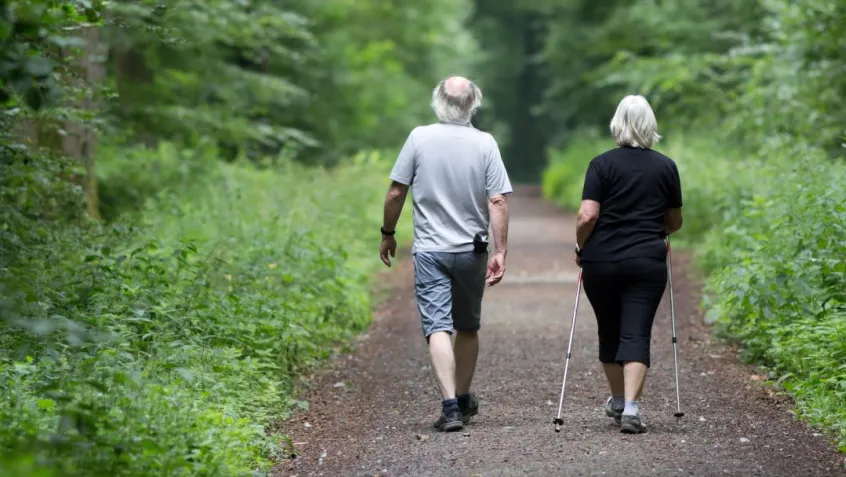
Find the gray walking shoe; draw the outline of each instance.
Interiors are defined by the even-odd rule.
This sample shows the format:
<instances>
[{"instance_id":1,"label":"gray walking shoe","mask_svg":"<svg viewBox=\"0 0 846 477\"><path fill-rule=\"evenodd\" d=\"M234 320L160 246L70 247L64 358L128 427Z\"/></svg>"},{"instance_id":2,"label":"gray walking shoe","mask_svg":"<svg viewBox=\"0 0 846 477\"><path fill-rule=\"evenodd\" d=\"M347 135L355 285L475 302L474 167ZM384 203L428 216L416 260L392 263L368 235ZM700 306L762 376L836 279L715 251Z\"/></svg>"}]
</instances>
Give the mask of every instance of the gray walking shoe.
<instances>
[{"instance_id":1,"label":"gray walking shoe","mask_svg":"<svg viewBox=\"0 0 846 477\"><path fill-rule=\"evenodd\" d=\"M641 422L640 416L632 415L621 415L621 433L633 434L646 433L646 426Z\"/></svg>"},{"instance_id":2,"label":"gray walking shoe","mask_svg":"<svg viewBox=\"0 0 846 477\"><path fill-rule=\"evenodd\" d=\"M617 425L621 425L621 418L624 408L625 407L615 408L612 403L612 397L609 397L605 405L605 412L607 417L612 417Z\"/></svg>"}]
</instances>

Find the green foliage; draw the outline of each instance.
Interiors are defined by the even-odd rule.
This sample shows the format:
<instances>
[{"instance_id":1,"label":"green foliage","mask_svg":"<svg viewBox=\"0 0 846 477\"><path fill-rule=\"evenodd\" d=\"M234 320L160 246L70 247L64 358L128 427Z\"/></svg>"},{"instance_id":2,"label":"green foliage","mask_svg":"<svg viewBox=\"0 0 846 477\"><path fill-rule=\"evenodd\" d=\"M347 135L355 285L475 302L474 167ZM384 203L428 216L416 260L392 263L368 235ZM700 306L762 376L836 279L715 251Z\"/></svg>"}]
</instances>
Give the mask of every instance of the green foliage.
<instances>
[{"instance_id":1,"label":"green foliage","mask_svg":"<svg viewBox=\"0 0 846 477\"><path fill-rule=\"evenodd\" d=\"M719 129L730 134L735 145L756 149L764 136L798 137L836 157L842 147L846 118L842 39L846 31L846 5L825 0L709 0L635 1L547 0L529 3L510 0L476 1L479 12L471 27L485 47L481 83L488 86L492 105L484 116L484 123L504 140L506 164L521 176L541 163L531 156L566 147L578 131L606 128L618 101L626 94L645 94L664 123L664 133ZM532 33L539 38L540 46L528 44Z\"/></svg>"},{"instance_id":2,"label":"green foliage","mask_svg":"<svg viewBox=\"0 0 846 477\"><path fill-rule=\"evenodd\" d=\"M371 148L393 148L420 122L434 121L428 102L436 82L449 74L470 74L475 68L476 43L462 25L469 12L469 2L448 0L431 0L415 3L364 0L356 1L334 0L326 2L302 2L323 45L318 59L320 63L309 77L315 89L314 100L305 113L309 121L323 131L322 142L344 154Z\"/></svg>"},{"instance_id":3,"label":"green foliage","mask_svg":"<svg viewBox=\"0 0 846 477\"><path fill-rule=\"evenodd\" d=\"M427 98L440 77L472 65L475 44L461 27L469 4L444 0L428 0L421 4L374 1L275 2L267 0L198 2L191 0L164 3L111 3L108 37L116 63L115 78L121 99L110 109L121 127L131 127L136 133L189 143L213 135L231 156L243 153L255 158L282 153L313 162L332 164L361 149L392 147L418 122L432 120Z\"/></svg>"},{"instance_id":4,"label":"green foliage","mask_svg":"<svg viewBox=\"0 0 846 477\"><path fill-rule=\"evenodd\" d=\"M112 3L109 10L111 20L105 32L115 60L115 76L120 97L113 110L120 125L131 127L137 132L189 143L210 135L217 137L221 145L237 149L245 148L257 153L290 149L295 152L314 143L313 137L296 125L310 92L294 82L293 74L305 67L308 54L317 47L317 40L308 29L308 20L295 12L280 8L275 2L263 1L234 2L224 1L201 2L182 0L173 2Z\"/></svg>"},{"instance_id":5,"label":"green foliage","mask_svg":"<svg viewBox=\"0 0 846 477\"><path fill-rule=\"evenodd\" d=\"M602 63L586 74L589 85L600 88L609 94L599 99L608 118L623 95L634 93L646 95L661 117L674 119L672 124L664 122L666 130L713 124L729 113L739 85L744 82L742 74L748 65L732 53L736 48L745 46L760 37L762 10L757 0L680 0L669 2L640 0L616 8L594 33ZM635 29L629 27L633 22L641 27Z\"/></svg>"},{"instance_id":6,"label":"green foliage","mask_svg":"<svg viewBox=\"0 0 846 477\"><path fill-rule=\"evenodd\" d=\"M783 0L769 0L762 3L766 9L764 28L769 40L740 49L734 53L752 64L729 123L737 137L748 141L750 136L756 138L763 134L777 141L788 141L799 136L806 143L824 150L830 155L836 156L842 153L846 119L846 77L841 73L846 56L842 46L842 39L846 33L846 6L841 2L828 2L824 0L805 0L798 2Z\"/></svg>"},{"instance_id":7,"label":"green foliage","mask_svg":"<svg viewBox=\"0 0 846 477\"><path fill-rule=\"evenodd\" d=\"M158 146L156 153L151 154L149 150L141 148L126 149L110 143L101 148L100 156L108 159L98 164L97 175L99 185L100 210L105 220L112 222L124 214L134 214L142 211L147 200L167 189L176 189L193 181L205 179L209 171L215 171L215 165L196 160L196 152L191 149L182 149L172 143L165 143ZM124 221L132 220L124 216Z\"/></svg>"},{"instance_id":8,"label":"green foliage","mask_svg":"<svg viewBox=\"0 0 846 477\"><path fill-rule=\"evenodd\" d=\"M577 211L580 206L586 168L592 159L614 145L612 140L602 141L597 133L591 130L575 136L569 147L563 151L551 150L548 154L551 162L544 172L542 178L542 190L544 197L571 211Z\"/></svg>"},{"instance_id":9,"label":"green foliage","mask_svg":"<svg viewBox=\"0 0 846 477\"><path fill-rule=\"evenodd\" d=\"M161 139L193 147L213 136L225 160L245 156L257 161L272 157L292 157L312 163L333 164L361 150L393 147L418 123L432 120L427 100L436 81L448 74L469 73L475 65L476 43L462 26L470 7L469 1L431 0L412 5L399 2L333 0L322 2L294 1L283 4L268 0L198 2L194 0L125 2L43 1L4 3L0 10L0 103L22 119L33 115L25 108L46 109L59 135L64 135L61 124L71 118L95 124L110 137L118 136L149 145ZM89 75L84 69L93 66L105 66L106 78ZM19 142L7 137L3 127L2 144ZM72 102L85 99L85 109Z\"/></svg>"},{"instance_id":10,"label":"green foliage","mask_svg":"<svg viewBox=\"0 0 846 477\"><path fill-rule=\"evenodd\" d=\"M122 215L109 226L74 221L72 214L55 225L32 212L5 215L17 219L0 236L5 261L0 273L3 300L0 340L0 380L7 391L0 398L0 469L23 476L249 475L268 468L268 459L279 454L279 437L265 434L264 426L299 403L290 398L296 376L323 359L370 322L369 283L378 261L374 254L381 218L377 206L384 194L386 162L358 161L336 170L307 169L291 164L263 170L250 165L221 163L211 148L184 151L164 142L157 152L138 152L103 158L102 181L129 184L125 175L158 174L137 165L145 153L167 180L136 214ZM22 175L27 168L22 163L3 166L4 202L29 204L63 182L57 177L45 182L43 190L8 186L33 180ZM65 191L67 201L79 200L82 194L74 188ZM205 170L201 175L184 174L186 170Z\"/></svg>"},{"instance_id":11,"label":"green foliage","mask_svg":"<svg viewBox=\"0 0 846 477\"><path fill-rule=\"evenodd\" d=\"M797 399L801 413L813 422L829 426L837 433L841 450L846 452L846 366L846 218L846 166L831 163L819 152L782 145L768 156L768 164L780 162L781 167L761 170L756 168L756 176L748 175L745 185L755 192L746 198L740 197L706 238L702 251L708 267L716 271L709 280L707 292L714 298L713 316L718 316L720 332L743 343L743 356L748 361L763 364ZM764 186L754 186L763 174L777 179Z\"/></svg>"},{"instance_id":12,"label":"green foliage","mask_svg":"<svg viewBox=\"0 0 846 477\"><path fill-rule=\"evenodd\" d=\"M22 97L24 103L36 111L54 100L62 86L55 76L55 50L81 46L79 39L71 32L81 25L99 21L101 2L75 0L59 3L46 0L30 1L8 1L0 4L0 105L10 102L14 96Z\"/></svg>"}]
</instances>

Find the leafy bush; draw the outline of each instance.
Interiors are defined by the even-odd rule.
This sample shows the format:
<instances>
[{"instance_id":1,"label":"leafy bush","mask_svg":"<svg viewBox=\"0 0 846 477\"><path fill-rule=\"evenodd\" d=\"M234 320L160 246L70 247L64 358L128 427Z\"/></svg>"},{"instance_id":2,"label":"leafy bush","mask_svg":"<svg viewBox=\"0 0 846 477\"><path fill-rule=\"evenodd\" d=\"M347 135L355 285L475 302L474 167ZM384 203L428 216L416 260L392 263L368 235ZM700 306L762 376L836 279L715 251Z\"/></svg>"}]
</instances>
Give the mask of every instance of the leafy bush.
<instances>
[{"instance_id":1,"label":"leafy bush","mask_svg":"<svg viewBox=\"0 0 846 477\"><path fill-rule=\"evenodd\" d=\"M375 254L386 173L384 162L356 161L332 171L289 165L274 170L217 161L212 150L197 150L191 155L165 145L146 159L158 163L169 182L146 201L140 214L119 217L107 226L59 221L56 226L39 222L41 217L22 218L1 236L3 249L12 251L0 268L0 378L6 391L0 397L0 475L119 476L176 475L205 476L245 476L264 469L279 449L279 437L267 436L263 426L298 404L290 395L297 376L370 323L369 282L378 261ZM102 180L122 184L120 174L157 174L139 167L120 167L146 154L132 151L106 159ZM3 210L20 210L16 203L33 189L20 189L15 197L4 188ZM37 221L44 231L33 240L28 226ZM17 176L8 167L1 175L5 186ZM185 168L205 171L197 175L176 173ZM73 188L67 195L79 197L81 191Z\"/></svg>"},{"instance_id":2,"label":"leafy bush","mask_svg":"<svg viewBox=\"0 0 846 477\"><path fill-rule=\"evenodd\" d=\"M589 163L595 156L613 147L613 140L607 140L603 141L595 131L590 130L580 134L575 134L574 139L566 150L550 150L548 154L550 158L548 166L542 175L542 192L545 197L570 210L576 211L580 206L585 173Z\"/></svg>"},{"instance_id":3,"label":"leafy bush","mask_svg":"<svg viewBox=\"0 0 846 477\"><path fill-rule=\"evenodd\" d=\"M727 216L725 222L711 231L704 242L703 251L709 265L716 272L709 278L707 290L714 299L713 314L719 317L719 328L722 333L742 343L744 359L767 366L789 392L797 398L801 413L812 421L832 428L837 434L841 451L846 451L846 358L846 203L846 164L832 162L814 150L796 151L780 162L782 166L758 176L772 178L751 197L739 200Z\"/></svg>"},{"instance_id":4,"label":"leafy bush","mask_svg":"<svg viewBox=\"0 0 846 477\"><path fill-rule=\"evenodd\" d=\"M161 143L152 155L149 150L123 148L113 144L105 144L100 153L101 156L111 158L97 166L98 191L100 211L104 219L111 221L126 213L135 213L141 211L147 200L164 190L176 187L198 180L204 180L206 172L216 168L216 164L203 159L212 159L216 156L210 154L197 156L196 152L190 149L181 149L173 143Z\"/></svg>"},{"instance_id":5,"label":"leafy bush","mask_svg":"<svg viewBox=\"0 0 846 477\"><path fill-rule=\"evenodd\" d=\"M675 138L665 144L664 152L678 163L683 186L685 225L679 235L689 245L695 245L699 264L708 275L706 294L709 318L715 317L718 334L742 344L744 360L765 366L795 398L801 414L816 424L823 424L837 433L841 450L846 451L846 318L846 195L846 164L829 160L821 150L774 141L748 157L712 140ZM610 142L592 143L588 134L569 149L556 153L544 177L544 195L567 208L578 207L585 168L595 152L607 149Z\"/></svg>"}]
</instances>

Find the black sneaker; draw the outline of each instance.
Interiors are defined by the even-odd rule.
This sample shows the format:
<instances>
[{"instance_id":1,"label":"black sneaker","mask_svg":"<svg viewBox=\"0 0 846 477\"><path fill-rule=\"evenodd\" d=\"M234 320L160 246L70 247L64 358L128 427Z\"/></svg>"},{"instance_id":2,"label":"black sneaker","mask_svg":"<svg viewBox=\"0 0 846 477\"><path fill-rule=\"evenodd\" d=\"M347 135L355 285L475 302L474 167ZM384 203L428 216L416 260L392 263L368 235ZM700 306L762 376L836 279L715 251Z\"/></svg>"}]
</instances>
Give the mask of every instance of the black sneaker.
<instances>
[{"instance_id":1,"label":"black sneaker","mask_svg":"<svg viewBox=\"0 0 846 477\"><path fill-rule=\"evenodd\" d=\"M464 426L462 419L462 415L460 411L454 411L447 413L442 411L440 419L433 424L434 429L444 432L450 432L462 430Z\"/></svg>"},{"instance_id":2,"label":"black sneaker","mask_svg":"<svg viewBox=\"0 0 846 477\"><path fill-rule=\"evenodd\" d=\"M465 425L470 421L472 417L478 415L478 409L479 403L478 399L474 394L470 393L466 399L459 399L459 405L462 415L462 421Z\"/></svg>"},{"instance_id":3,"label":"black sneaker","mask_svg":"<svg viewBox=\"0 0 846 477\"><path fill-rule=\"evenodd\" d=\"M625 415L625 414L621 416L621 432L629 434L637 434L646 432L646 426L642 422L639 416Z\"/></svg>"}]
</instances>

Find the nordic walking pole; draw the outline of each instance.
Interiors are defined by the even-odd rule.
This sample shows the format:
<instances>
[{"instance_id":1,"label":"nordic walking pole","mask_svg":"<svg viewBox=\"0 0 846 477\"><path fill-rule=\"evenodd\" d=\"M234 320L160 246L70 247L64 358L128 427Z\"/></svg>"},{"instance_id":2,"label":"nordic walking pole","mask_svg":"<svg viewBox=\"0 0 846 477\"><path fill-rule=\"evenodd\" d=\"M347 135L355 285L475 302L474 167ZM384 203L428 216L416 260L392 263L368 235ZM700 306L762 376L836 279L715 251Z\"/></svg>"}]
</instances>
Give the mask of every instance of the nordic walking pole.
<instances>
[{"instance_id":1,"label":"nordic walking pole","mask_svg":"<svg viewBox=\"0 0 846 477\"><path fill-rule=\"evenodd\" d=\"M677 339L675 323L675 314L673 290L672 277L672 266L671 255L670 238L668 234L666 238L667 258L667 266L671 312L672 334L672 339L674 355L675 377L677 405L677 412L673 415L677 418L680 418L684 416L684 412L681 411L680 402L679 380L677 348Z\"/></svg>"},{"instance_id":2,"label":"nordic walking pole","mask_svg":"<svg viewBox=\"0 0 846 477\"><path fill-rule=\"evenodd\" d=\"M578 282L572 322L569 336L569 340L565 364L564 376L562 385L557 417L552 421L555 425L555 432L560 432L560 426L563 425L563 421L561 417L562 408L567 375L571 353L578 308L579 300L581 294L582 282L582 273L580 268L577 282Z\"/></svg>"}]
</instances>

